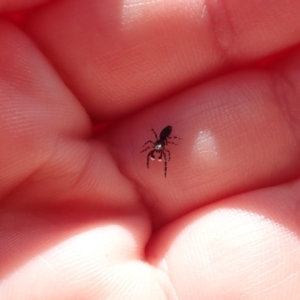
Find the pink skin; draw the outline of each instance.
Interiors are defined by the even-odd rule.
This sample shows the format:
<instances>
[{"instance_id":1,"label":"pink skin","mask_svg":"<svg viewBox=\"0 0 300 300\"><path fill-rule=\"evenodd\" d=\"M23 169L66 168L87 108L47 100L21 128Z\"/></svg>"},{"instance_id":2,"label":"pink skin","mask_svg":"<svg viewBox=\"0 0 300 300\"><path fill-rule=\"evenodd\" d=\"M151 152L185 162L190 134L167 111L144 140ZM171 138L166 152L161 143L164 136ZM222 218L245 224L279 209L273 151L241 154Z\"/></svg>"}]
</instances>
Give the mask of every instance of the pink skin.
<instances>
[{"instance_id":1,"label":"pink skin","mask_svg":"<svg viewBox=\"0 0 300 300\"><path fill-rule=\"evenodd\" d=\"M108 0L70 1L9 0L0 2L0 171L0 299L80 299L147 299L214 299L300 299L300 237L300 49L294 46L300 42L300 0L242 1L238 0L208 1L162 0L158 1ZM161 164L153 162L148 170L140 148L151 136L151 127L158 131L168 125L173 126L172 135L184 138L176 146L168 145L172 157L168 164L168 173L165 179Z\"/></svg>"}]
</instances>

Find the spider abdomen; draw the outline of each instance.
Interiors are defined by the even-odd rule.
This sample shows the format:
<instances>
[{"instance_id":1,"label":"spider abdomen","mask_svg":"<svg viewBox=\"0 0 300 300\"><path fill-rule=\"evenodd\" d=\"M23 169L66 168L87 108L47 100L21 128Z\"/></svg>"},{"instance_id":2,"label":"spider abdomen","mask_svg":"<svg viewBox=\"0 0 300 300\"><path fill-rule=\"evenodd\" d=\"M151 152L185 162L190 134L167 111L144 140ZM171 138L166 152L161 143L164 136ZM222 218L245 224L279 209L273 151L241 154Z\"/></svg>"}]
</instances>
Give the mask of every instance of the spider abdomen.
<instances>
[{"instance_id":1,"label":"spider abdomen","mask_svg":"<svg viewBox=\"0 0 300 300\"><path fill-rule=\"evenodd\" d=\"M160 140L164 141L165 140L169 137L172 131L172 126L169 125L167 126L161 131L160 136Z\"/></svg>"}]
</instances>

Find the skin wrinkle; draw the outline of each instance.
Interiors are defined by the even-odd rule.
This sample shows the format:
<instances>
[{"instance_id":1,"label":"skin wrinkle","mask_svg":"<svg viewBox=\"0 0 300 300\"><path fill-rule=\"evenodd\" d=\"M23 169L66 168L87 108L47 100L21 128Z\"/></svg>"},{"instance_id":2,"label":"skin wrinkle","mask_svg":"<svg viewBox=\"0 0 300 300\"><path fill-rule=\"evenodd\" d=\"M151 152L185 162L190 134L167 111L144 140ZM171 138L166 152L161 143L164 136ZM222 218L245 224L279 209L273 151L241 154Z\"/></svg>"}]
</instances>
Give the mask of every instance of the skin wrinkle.
<instances>
[{"instance_id":1,"label":"skin wrinkle","mask_svg":"<svg viewBox=\"0 0 300 300\"><path fill-rule=\"evenodd\" d=\"M234 62L237 56L235 52L236 47L235 46L236 43L235 40L236 33L233 26L232 21L225 3L226 0L206 0L204 3L212 30L214 32L214 36L215 46L219 55L219 59L224 63L228 65Z\"/></svg>"},{"instance_id":2,"label":"skin wrinkle","mask_svg":"<svg viewBox=\"0 0 300 300\"><path fill-rule=\"evenodd\" d=\"M281 280L276 283L275 283L268 287L263 289L264 290L260 290L256 293L253 293L253 296L260 295L273 289L281 285L287 281L299 275L300 274L294 273L293 273Z\"/></svg>"},{"instance_id":3,"label":"skin wrinkle","mask_svg":"<svg viewBox=\"0 0 300 300\"><path fill-rule=\"evenodd\" d=\"M295 197L296 198L295 200L294 209L292 210L293 214L295 220L300 220L300 195ZM293 185L292 190L295 190L295 194L293 193L295 195L297 195L297 186L296 189L294 185L298 186L297 185L297 183L293 182L292 185Z\"/></svg>"},{"instance_id":4,"label":"skin wrinkle","mask_svg":"<svg viewBox=\"0 0 300 300\"><path fill-rule=\"evenodd\" d=\"M76 188L76 186L83 182L83 184L86 180L87 174L91 164L93 160L93 145L90 143L87 148L89 149L84 157L86 158L84 163L81 167L81 169L76 176L76 177L71 184L71 187L69 188Z\"/></svg>"},{"instance_id":5,"label":"skin wrinkle","mask_svg":"<svg viewBox=\"0 0 300 300\"><path fill-rule=\"evenodd\" d=\"M45 155L43 150L43 155L40 155L40 157L43 157L43 160L38 163L33 169L30 169L30 172L22 176L21 180L20 180L9 187L9 190L5 191L5 193L1 195L2 200L9 199L10 199L12 195L14 195L15 190L22 187L23 186L29 181L44 168L51 162L55 154L55 150L58 146L59 142L59 136L53 135L52 139L54 139L51 147L48 146L47 149L49 150L47 155ZM4 206L4 202L2 202L3 207Z\"/></svg>"},{"instance_id":6,"label":"skin wrinkle","mask_svg":"<svg viewBox=\"0 0 300 300\"><path fill-rule=\"evenodd\" d=\"M271 93L273 97L270 97L281 112L288 125L293 136L295 141L295 144L299 146L300 145L300 141L299 126L297 126L298 121L297 120L297 113L295 113L295 109L297 105L299 95L297 95L297 89L293 83L295 81L292 79L290 80L284 73L277 70L269 70L270 88ZM296 105L292 105L293 102Z\"/></svg>"},{"instance_id":7,"label":"skin wrinkle","mask_svg":"<svg viewBox=\"0 0 300 300\"><path fill-rule=\"evenodd\" d=\"M146 217L150 220L152 225L153 223L154 218L153 213L149 206L150 206L148 200L147 202L144 196L143 198L143 192L142 192L144 188L141 183L136 180L133 176L130 176L130 173L124 171L123 164L116 153L116 149L118 149L118 144L112 143L108 143L108 148L111 154L111 156L115 164L116 169L118 170L123 177L130 181L134 191L137 196L137 202L142 206L144 213L148 216ZM133 156L133 152L129 151L127 152L132 158ZM145 244L145 248L146 248L149 241L149 239ZM128 140L129 143L132 143L132 140ZM107 134L109 137L109 131ZM106 139L104 135L104 140Z\"/></svg>"}]
</instances>

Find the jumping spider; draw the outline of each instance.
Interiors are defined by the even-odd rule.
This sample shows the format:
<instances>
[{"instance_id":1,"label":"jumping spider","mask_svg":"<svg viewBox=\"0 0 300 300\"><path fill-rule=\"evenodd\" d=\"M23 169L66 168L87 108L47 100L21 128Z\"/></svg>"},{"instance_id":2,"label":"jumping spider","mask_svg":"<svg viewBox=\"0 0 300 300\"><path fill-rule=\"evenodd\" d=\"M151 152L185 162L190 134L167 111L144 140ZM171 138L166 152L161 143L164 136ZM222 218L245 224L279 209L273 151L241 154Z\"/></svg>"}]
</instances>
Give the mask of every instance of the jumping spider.
<instances>
[{"instance_id":1,"label":"jumping spider","mask_svg":"<svg viewBox=\"0 0 300 300\"><path fill-rule=\"evenodd\" d=\"M152 129L151 129L155 136L156 141L154 143L152 140L148 140L143 146L143 147L147 145L147 144L151 144L151 145L142 150L141 153L146 151L150 149L153 149L148 153L147 158L147 168L149 168L149 159L154 160L155 158L155 153L159 153L158 161L162 161L162 156L164 159L164 174L166 178L167 172L167 162L170 161L171 155L170 151L165 147L169 144L178 145L170 141L170 139L182 139L176 136L170 136L170 135L172 131L172 126L168 125L160 132L159 139L157 133Z\"/></svg>"}]
</instances>

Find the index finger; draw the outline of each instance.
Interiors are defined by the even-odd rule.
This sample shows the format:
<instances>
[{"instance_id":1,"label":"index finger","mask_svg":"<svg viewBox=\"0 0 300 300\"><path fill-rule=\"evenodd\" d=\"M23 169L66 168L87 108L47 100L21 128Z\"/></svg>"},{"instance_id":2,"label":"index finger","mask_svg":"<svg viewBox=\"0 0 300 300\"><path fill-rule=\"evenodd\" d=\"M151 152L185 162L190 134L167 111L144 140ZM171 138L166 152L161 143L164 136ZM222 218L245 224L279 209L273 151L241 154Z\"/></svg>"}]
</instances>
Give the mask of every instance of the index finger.
<instances>
[{"instance_id":1,"label":"index finger","mask_svg":"<svg viewBox=\"0 0 300 300\"><path fill-rule=\"evenodd\" d=\"M54 1L34 11L27 16L24 27L60 72L64 80L92 117L102 120L115 118L127 114L214 75L232 68L256 61L298 43L300 34L300 2L296 0L283 1L279 0L253 1L228 0L222 1L183 1L179 0L139 1L97 0L87 1Z\"/></svg>"}]
</instances>

